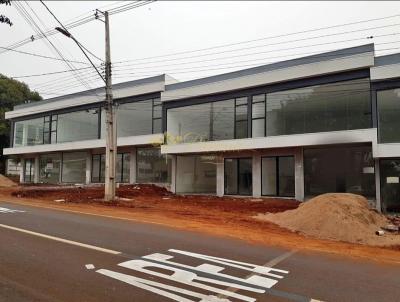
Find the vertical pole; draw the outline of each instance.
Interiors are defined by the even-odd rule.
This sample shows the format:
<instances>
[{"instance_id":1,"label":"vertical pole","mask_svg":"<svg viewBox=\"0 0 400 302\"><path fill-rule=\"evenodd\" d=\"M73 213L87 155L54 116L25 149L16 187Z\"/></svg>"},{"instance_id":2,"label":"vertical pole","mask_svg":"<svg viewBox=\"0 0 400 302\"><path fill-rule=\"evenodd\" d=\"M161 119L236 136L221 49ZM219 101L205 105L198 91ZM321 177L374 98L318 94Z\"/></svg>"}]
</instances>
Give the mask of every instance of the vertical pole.
<instances>
[{"instance_id":1,"label":"vertical pole","mask_svg":"<svg viewBox=\"0 0 400 302\"><path fill-rule=\"evenodd\" d=\"M106 133L107 131L106 140L106 153L105 176L105 201L112 201L115 197L115 190L116 186L115 182L116 164L116 154L117 150L115 114L113 106L112 86L111 75L111 66L110 43L109 23L109 19L108 12L104 12L105 20L105 67L106 89Z\"/></svg>"}]
</instances>

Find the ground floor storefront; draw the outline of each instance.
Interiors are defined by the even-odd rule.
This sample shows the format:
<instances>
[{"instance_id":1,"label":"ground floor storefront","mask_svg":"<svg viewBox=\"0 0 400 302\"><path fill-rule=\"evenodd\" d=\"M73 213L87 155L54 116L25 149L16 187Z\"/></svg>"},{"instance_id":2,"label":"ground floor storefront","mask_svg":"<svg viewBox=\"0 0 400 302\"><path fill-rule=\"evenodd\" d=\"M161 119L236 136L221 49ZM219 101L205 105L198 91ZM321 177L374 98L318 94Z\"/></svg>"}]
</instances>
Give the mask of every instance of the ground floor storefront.
<instances>
[{"instance_id":1,"label":"ground floor storefront","mask_svg":"<svg viewBox=\"0 0 400 302\"><path fill-rule=\"evenodd\" d=\"M160 148L152 146L118 148L116 178L118 183L153 183L167 185L172 192L180 194L209 194L221 196L284 197L302 201L324 193L353 193L365 196L376 208L385 212L400 212L400 158L387 158L375 159L372 155L372 146L368 144L349 144L343 145L252 150L229 152L186 154L161 154ZM103 183L105 175L105 159L104 150L94 149L88 151L62 152L24 156L21 162L22 166L21 181L27 183Z\"/></svg>"}]
</instances>

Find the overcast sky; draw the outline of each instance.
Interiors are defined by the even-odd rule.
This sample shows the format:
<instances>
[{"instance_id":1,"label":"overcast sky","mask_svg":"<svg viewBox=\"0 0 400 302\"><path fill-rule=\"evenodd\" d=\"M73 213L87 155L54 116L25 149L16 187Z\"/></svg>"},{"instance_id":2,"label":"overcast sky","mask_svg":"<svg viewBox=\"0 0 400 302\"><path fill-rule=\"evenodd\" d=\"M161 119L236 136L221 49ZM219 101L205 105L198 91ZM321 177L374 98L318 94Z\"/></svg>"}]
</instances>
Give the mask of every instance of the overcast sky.
<instances>
[{"instance_id":1,"label":"overcast sky","mask_svg":"<svg viewBox=\"0 0 400 302\"><path fill-rule=\"evenodd\" d=\"M166 73L181 81L212 75L331 50L374 42L377 55L400 52L400 1L313 2L260 2L239 1L231 2L159 1L110 16L111 36L111 52L113 64L113 83L121 82ZM0 47L8 47L37 33L31 25L33 21L44 31L60 26L39 1L19 2L12 1L12 6L0 6L0 12L12 19L13 27L0 23ZM19 78L38 91L46 98L96 87L103 85L92 69L82 69L78 74L69 72L52 75ZM0 50L0 73L14 77L69 70L65 62L36 57L11 51ZM95 8L108 10L122 6L134 1L44 1L63 24L92 15ZM69 31L88 49L100 58L104 58L104 23L94 20ZM63 56L71 60L85 63L73 63L74 69L87 67L87 61L74 42L58 33L48 38ZM60 56L45 39L39 39L14 49L57 58ZM309 31L313 29L384 17L389 18L328 29ZM222 45L250 41L255 41L228 46ZM97 58L91 57L96 64L102 63ZM290 34L301 31L308 31L300 34ZM200 50L220 46L207 50Z\"/></svg>"}]
</instances>

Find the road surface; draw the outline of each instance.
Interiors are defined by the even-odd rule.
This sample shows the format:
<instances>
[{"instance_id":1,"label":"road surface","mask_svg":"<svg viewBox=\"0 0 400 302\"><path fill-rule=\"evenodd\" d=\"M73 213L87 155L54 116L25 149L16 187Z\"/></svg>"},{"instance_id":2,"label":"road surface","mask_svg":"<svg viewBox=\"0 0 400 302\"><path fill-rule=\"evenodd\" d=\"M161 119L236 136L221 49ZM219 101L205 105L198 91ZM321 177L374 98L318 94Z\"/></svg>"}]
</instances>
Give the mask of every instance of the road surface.
<instances>
[{"instance_id":1,"label":"road surface","mask_svg":"<svg viewBox=\"0 0 400 302\"><path fill-rule=\"evenodd\" d=\"M19 205L0 201L0 301L152 301L312 301L400 301L400 265L377 263L315 253L309 253L248 244L242 241L178 230L160 225Z\"/></svg>"}]
</instances>

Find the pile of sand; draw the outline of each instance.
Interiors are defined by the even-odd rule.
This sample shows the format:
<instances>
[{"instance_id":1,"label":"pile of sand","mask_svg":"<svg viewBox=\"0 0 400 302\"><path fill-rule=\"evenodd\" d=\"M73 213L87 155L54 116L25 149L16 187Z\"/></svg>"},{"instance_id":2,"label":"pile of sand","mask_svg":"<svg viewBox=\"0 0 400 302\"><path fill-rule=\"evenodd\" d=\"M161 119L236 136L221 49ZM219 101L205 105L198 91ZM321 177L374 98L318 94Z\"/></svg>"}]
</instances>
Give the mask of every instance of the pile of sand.
<instances>
[{"instance_id":1,"label":"pile of sand","mask_svg":"<svg viewBox=\"0 0 400 302\"><path fill-rule=\"evenodd\" d=\"M260 214L255 218L269 221L287 229L298 232L304 235L318 238L372 245L396 245L400 244L400 235L390 234L386 232L384 236L378 236L374 233L390 223L385 216L369 208L367 200L363 197L359 195L343 193L331 193L321 195L303 203L296 209L274 214L269 213L265 214Z\"/></svg>"},{"instance_id":2,"label":"pile of sand","mask_svg":"<svg viewBox=\"0 0 400 302\"><path fill-rule=\"evenodd\" d=\"M13 181L1 174L0 175L0 187L10 187L17 186L17 184L13 182Z\"/></svg>"}]
</instances>

